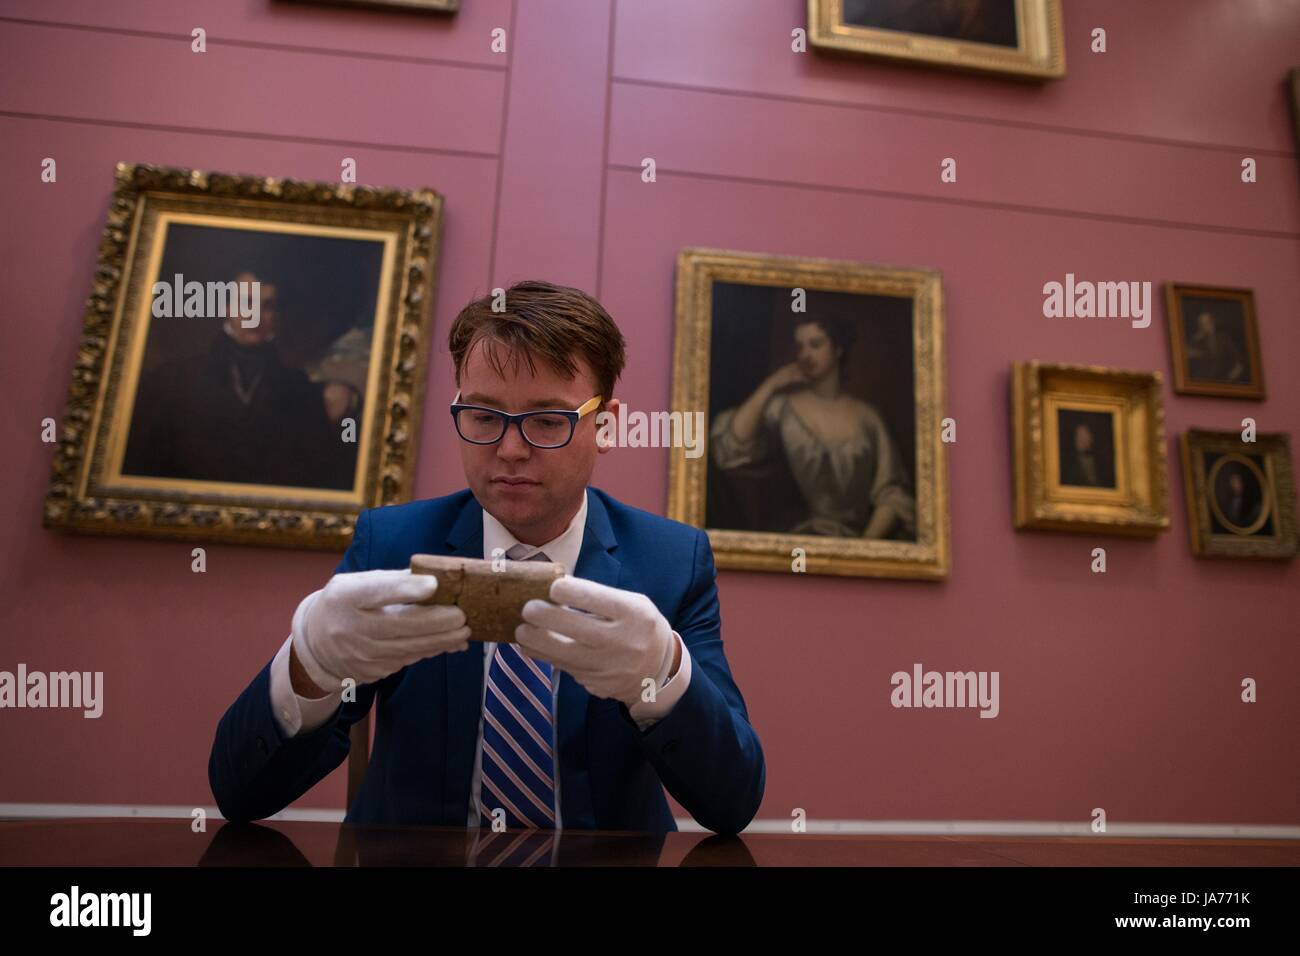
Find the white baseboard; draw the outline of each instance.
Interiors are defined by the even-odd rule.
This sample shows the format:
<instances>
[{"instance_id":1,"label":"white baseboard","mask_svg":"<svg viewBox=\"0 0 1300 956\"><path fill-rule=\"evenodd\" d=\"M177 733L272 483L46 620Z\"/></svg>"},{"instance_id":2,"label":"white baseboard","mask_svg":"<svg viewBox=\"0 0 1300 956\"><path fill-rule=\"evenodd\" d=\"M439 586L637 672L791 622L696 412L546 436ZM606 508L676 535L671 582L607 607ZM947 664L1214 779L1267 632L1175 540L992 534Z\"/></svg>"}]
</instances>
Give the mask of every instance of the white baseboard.
<instances>
[{"instance_id":1,"label":"white baseboard","mask_svg":"<svg viewBox=\"0 0 1300 956\"><path fill-rule=\"evenodd\" d=\"M806 832L810 834L875 835L935 835L1009 837L1064 836L1104 839L1108 837L1138 838L1273 839L1300 839L1300 826L1238 824L1201 824L1142 822L1108 822L1105 833L1093 833L1090 821L1027 821L815 820L806 820ZM787 820L755 820L745 829L745 833L792 833L792 822ZM678 825L682 831L703 831L693 820L679 820Z\"/></svg>"},{"instance_id":2,"label":"white baseboard","mask_svg":"<svg viewBox=\"0 0 1300 956\"><path fill-rule=\"evenodd\" d=\"M154 805L72 804L48 803L0 803L0 819L85 818L191 818L195 809L202 809L209 819L224 819L216 806L193 807ZM345 814L343 810L288 809L274 815L268 820L341 822Z\"/></svg>"},{"instance_id":3,"label":"white baseboard","mask_svg":"<svg viewBox=\"0 0 1300 956\"><path fill-rule=\"evenodd\" d=\"M1146 838L1263 839L1300 839L1300 826L1283 825L1110 822L1104 834L1092 832L1090 821L1072 822L1033 821L807 820L807 834L876 835L947 835L999 837L1008 836L1057 836ZM0 819L87 818L191 818L196 807L153 805L26 803L0 803ZM287 809L266 819L276 821L342 822L344 810ZM792 833L790 820L754 820L744 833ZM691 818L679 818L675 821L682 832L708 832ZM201 807L209 818L222 819L219 810L214 806Z\"/></svg>"}]
</instances>

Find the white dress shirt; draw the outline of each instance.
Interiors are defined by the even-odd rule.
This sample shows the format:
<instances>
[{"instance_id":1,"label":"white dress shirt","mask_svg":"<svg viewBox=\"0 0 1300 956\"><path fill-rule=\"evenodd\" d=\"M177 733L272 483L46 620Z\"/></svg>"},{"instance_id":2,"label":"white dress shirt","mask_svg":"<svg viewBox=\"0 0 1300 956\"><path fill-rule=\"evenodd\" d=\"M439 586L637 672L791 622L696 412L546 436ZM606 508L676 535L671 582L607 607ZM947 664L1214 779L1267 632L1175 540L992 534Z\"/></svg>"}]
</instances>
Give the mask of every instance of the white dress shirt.
<instances>
[{"instance_id":1,"label":"white dress shirt","mask_svg":"<svg viewBox=\"0 0 1300 956\"><path fill-rule=\"evenodd\" d=\"M289 673L290 635L273 659L270 672L270 695L274 716L287 737L314 730L330 720L341 703L341 689L321 698L305 698L293 691ZM580 507L564 532L542 546L523 545L494 517L483 509L484 558L490 560L497 555L524 561L541 550L550 561L563 565L567 574L574 574L584 537L588 497L585 493ZM679 634L674 629L673 636L681 652L678 672L668 679L672 658L657 677L657 690L654 702L636 701L627 709L642 733L668 713L685 692L691 676L690 657ZM479 825L478 800L481 784L481 755L483 732L483 698L481 694L479 723L467 825L473 829ZM556 829L561 829L558 744L553 766L556 774ZM484 696L488 671L496 646L494 642L481 642L484 658ZM560 679L556 674L552 681L552 726L558 728L557 702Z\"/></svg>"}]
</instances>

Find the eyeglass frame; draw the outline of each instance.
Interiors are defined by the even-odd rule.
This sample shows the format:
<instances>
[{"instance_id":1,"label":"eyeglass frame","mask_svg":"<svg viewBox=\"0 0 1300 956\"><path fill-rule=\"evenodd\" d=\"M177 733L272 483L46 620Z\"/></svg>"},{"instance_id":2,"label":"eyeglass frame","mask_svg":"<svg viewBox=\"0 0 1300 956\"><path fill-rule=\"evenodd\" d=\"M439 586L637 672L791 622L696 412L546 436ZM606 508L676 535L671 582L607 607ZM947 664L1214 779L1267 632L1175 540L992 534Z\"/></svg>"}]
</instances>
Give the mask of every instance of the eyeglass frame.
<instances>
[{"instance_id":1,"label":"eyeglass frame","mask_svg":"<svg viewBox=\"0 0 1300 956\"><path fill-rule=\"evenodd\" d=\"M574 410L554 409L541 409L514 414L486 406L459 402L460 394L458 390L455 400L450 405L450 411L458 436L465 442L481 446L494 445L503 440L512 424L516 425L522 439L530 446L544 450L552 450L565 447L571 442L580 420L603 403L601 394L594 396ZM565 442L559 445L539 445L528 438L523 429L523 420L540 415L558 415L566 417L571 425L569 435ZM474 441L465 437L460 428L458 417L459 411L472 409L492 412L504 420L504 425L498 438L491 441Z\"/></svg>"}]
</instances>

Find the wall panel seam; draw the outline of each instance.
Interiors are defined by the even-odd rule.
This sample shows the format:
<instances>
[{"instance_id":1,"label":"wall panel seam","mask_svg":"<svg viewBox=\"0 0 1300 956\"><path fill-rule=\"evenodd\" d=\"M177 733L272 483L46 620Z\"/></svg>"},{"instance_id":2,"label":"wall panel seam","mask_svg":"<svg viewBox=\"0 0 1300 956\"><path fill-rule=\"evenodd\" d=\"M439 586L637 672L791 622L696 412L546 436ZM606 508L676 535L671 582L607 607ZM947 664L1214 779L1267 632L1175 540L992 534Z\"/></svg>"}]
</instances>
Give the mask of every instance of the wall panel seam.
<instances>
[{"instance_id":1,"label":"wall panel seam","mask_svg":"<svg viewBox=\"0 0 1300 956\"><path fill-rule=\"evenodd\" d=\"M871 112L875 112L959 122L983 126L1012 128L1063 135L1072 135L1153 145L1236 153L1254 156L1267 156L1293 159L1300 155L1298 151L1146 136L1121 132L973 115L878 104L855 103L823 98L695 85L613 76L613 82L631 86L752 99Z\"/></svg>"},{"instance_id":2,"label":"wall panel seam","mask_svg":"<svg viewBox=\"0 0 1300 956\"><path fill-rule=\"evenodd\" d=\"M423 155L437 155L476 159L497 159L497 153L441 147L426 147L396 143L379 143L279 134L262 133L254 131L226 130L120 120L112 120L56 114L0 110L0 118L28 120L162 132L313 145L355 147L380 151L409 153Z\"/></svg>"},{"instance_id":3,"label":"wall panel seam","mask_svg":"<svg viewBox=\"0 0 1300 956\"><path fill-rule=\"evenodd\" d=\"M1213 224L1203 224L1013 203L937 196L904 191L815 184L803 182L666 168L656 165L657 178L678 176L684 178L872 197L889 198L1051 216L1200 232L1210 232L1294 241L1300 240L1300 233ZM640 174L640 167L611 162L609 169Z\"/></svg>"},{"instance_id":4,"label":"wall panel seam","mask_svg":"<svg viewBox=\"0 0 1300 956\"><path fill-rule=\"evenodd\" d=\"M206 37L210 44L276 52L280 52L373 60L388 62L439 66L496 72L506 72L508 64L500 65L453 59L378 53L368 51L274 43L239 39L209 32ZM191 35L95 25L0 16L0 22L68 30L75 30L123 36L190 43Z\"/></svg>"}]
</instances>

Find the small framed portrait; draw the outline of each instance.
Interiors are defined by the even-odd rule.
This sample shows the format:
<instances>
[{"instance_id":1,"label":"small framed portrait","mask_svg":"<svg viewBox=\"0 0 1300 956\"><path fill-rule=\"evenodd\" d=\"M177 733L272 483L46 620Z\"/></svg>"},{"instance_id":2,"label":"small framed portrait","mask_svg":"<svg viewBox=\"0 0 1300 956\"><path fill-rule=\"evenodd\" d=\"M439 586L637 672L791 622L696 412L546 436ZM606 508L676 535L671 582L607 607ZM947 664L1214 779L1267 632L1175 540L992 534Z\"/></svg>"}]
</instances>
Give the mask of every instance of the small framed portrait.
<instances>
[{"instance_id":1,"label":"small framed portrait","mask_svg":"<svg viewBox=\"0 0 1300 956\"><path fill-rule=\"evenodd\" d=\"M1192 553L1201 557L1224 557L1289 559L1296 556L1298 539L1296 497L1288 434L1282 433L1258 434L1255 441L1243 442L1241 432L1191 429L1180 437Z\"/></svg>"},{"instance_id":2,"label":"small framed portrait","mask_svg":"<svg viewBox=\"0 0 1300 956\"><path fill-rule=\"evenodd\" d=\"M940 274L934 270L890 268L855 263L688 248L678 255L673 408L704 413L708 453L693 458L674 454L670 459L669 516L708 530L719 567L842 575L935 579L947 576L950 560L946 456L941 434L944 402L943 304Z\"/></svg>"},{"instance_id":3,"label":"small framed portrait","mask_svg":"<svg viewBox=\"0 0 1300 956\"><path fill-rule=\"evenodd\" d=\"M386 9L399 11L418 12L455 13L459 10L460 0L295 0L295 2L302 2L343 6Z\"/></svg>"},{"instance_id":4,"label":"small framed portrait","mask_svg":"<svg viewBox=\"0 0 1300 956\"><path fill-rule=\"evenodd\" d=\"M1169 526L1165 449L1159 373L1036 362L1015 362L1011 373L1015 499L1014 518L1015 528L1111 534L1155 535Z\"/></svg>"},{"instance_id":5,"label":"small framed portrait","mask_svg":"<svg viewBox=\"0 0 1300 956\"><path fill-rule=\"evenodd\" d=\"M808 0L810 41L814 47L837 53L855 54L907 63L970 70L1028 80L1059 78L1066 72L1060 0Z\"/></svg>"},{"instance_id":6,"label":"small framed portrait","mask_svg":"<svg viewBox=\"0 0 1300 956\"><path fill-rule=\"evenodd\" d=\"M1262 400L1265 395L1259 336L1252 290L1172 283L1165 285L1175 391L1184 394Z\"/></svg>"},{"instance_id":7,"label":"small framed portrait","mask_svg":"<svg viewBox=\"0 0 1300 956\"><path fill-rule=\"evenodd\" d=\"M45 508L45 526L63 530L326 549L345 549L360 509L409 498L438 242L441 200L433 190L403 191L119 164Z\"/></svg>"}]
</instances>

